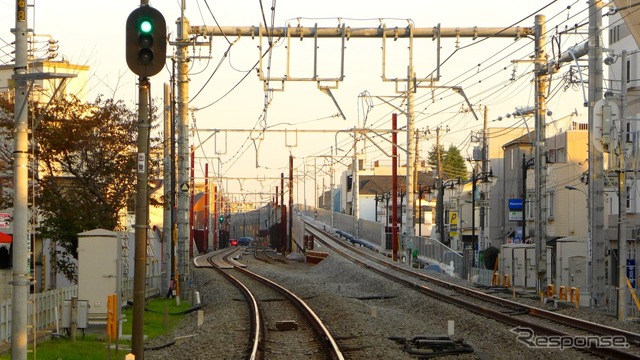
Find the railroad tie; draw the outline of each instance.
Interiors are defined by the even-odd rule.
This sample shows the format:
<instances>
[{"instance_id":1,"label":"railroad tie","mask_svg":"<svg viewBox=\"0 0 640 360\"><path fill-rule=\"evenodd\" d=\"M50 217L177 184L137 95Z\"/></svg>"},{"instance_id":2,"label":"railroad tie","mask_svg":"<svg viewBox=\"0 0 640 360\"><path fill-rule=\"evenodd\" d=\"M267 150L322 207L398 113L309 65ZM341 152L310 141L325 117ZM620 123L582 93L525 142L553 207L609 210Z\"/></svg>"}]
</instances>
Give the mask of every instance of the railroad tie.
<instances>
[{"instance_id":1,"label":"railroad tie","mask_svg":"<svg viewBox=\"0 0 640 360\"><path fill-rule=\"evenodd\" d=\"M296 330L298 329L298 325L296 321L292 320L284 320L280 321L276 321L276 329L282 331Z\"/></svg>"}]
</instances>

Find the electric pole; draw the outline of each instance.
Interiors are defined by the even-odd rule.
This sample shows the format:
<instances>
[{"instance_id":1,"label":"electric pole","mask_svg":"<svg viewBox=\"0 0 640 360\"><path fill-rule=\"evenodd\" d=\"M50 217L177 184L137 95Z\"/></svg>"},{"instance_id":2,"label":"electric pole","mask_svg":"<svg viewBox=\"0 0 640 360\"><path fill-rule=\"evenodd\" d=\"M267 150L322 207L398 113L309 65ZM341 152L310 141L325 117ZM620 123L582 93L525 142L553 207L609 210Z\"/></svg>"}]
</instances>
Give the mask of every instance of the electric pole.
<instances>
[{"instance_id":1,"label":"electric pole","mask_svg":"<svg viewBox=\"0 0 640 360\"><path fill-rule=\"evenodd\" d=\"M537 295L546 288L547 279L546 232L547 213L546 174L546 148L545 144L546 138L546 104L547 78L546 34L546 19L544 15L536 15L534 28L535 44L535 127L536 134L535 159L534 167L536 176L535 199L536 206L535 219L535 242L537 285Z\"/></svg>"},{"instance_id":2,"label":"electric pole","mask_svg":"<svg viewBox=\"0 0 640 360\"><path fill-rule=\"evenodd\" d=\"M595 103L603 98L603 77L601 35L602 29L602 0L589 0L589 33L588 42L589 46L588 55L588 94L589 150L588 191L590 201L589 216L588 253L588 261L590 273L588 277L590 286L590 293L593 301L592 305L597 307L606 305L605 295L606 271L604 262L606 249L606 235L604 227L604 175L603 152L596 147L595 140L595 113Z\"/></svg>"},{"instance_id":3,"label":"electric pole","mask_svg":"<svg viewBox=\"0 0 640 360\"><path fill-rule=\"evenodd\" d=\"M626 118L627 96L627 83L628 79L627 66L627 53L624 49L621 55L621 95L620 118L620 129L618 145L618 223L618 267L619 271L618 276L617 314L618 320L626 321L626 317L627 267L627 228L626 224L627 198L626 172L627 138L628 121Z\"/></svg>"},{"instance_id":4,"label":"electric pole","mask_svg":"<svg viewBox=\"0 0 640 360\"><path fill-rule=\"evenodd\" d=\"M189 83L188 72L188 47L189 25L183 14L186 9L186 1L182 0L181 15L177 23L178 27L176 43L177 75L177 126L178 130L177 143L177 156L178 178L177 182L179 186L177 210L177 250L178 274L176 274L177 294L178 302L180 297L186 295L186 284L189 280L189 209L189 149L188 126L188 87Z\"/></svg>"},{"instance_id":5,"label":"electric pole","mask_svg":"<svg viewBox=\"0 0 640 360\"><path fill-rule=\"evenodd\" d=\"M14 131L15 131L13 155L14 161L14 190L12 266L12 306L11 339L12 359L27 360L27 305L30 281L28 215L28 113L27 109L28 93L26 76L28 65L28 53L27 46L28 34L26 1L16 0L15 45L15 64L13 77L16 83L15 92Z\"/></svg>"}]
</instances>

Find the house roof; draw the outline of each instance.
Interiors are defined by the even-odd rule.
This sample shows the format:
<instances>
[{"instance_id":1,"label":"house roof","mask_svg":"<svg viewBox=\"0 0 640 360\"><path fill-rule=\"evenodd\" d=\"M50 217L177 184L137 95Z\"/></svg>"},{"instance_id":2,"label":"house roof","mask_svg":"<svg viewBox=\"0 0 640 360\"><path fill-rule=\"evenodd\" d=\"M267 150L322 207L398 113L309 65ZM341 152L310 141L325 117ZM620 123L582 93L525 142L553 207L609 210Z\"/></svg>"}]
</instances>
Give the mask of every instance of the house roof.
<instances>
[{"instance_id":1,"label":"house roof","mask_svg":"<svg viewBox=\"0 0 640 360\"><path fill-rule=\"evenodd\" d=\"M506 148L511 147L515 145L526 145L533 146L534 141L536 137L536 132L537 131L533 130L527 133L526 133L521 136L514 139L508 142L503 145L503 148Z\"/></svg>"},{"instance_id":2,"label":"house roof","mask_svg":"<svg viewBox=\"0 0 640 360\"><path fill-rule=\"evenodd\" d=\"M393 177L390 175L364 175L359 177L359 191L361 195L372 195L381 194L392 190ZM418 172L417 183L421 186L433 186L435 182L431 172ZM398 191L404 191L406 187L406 175L397 175L397 185Z\"/></svg>"}]
</instances>

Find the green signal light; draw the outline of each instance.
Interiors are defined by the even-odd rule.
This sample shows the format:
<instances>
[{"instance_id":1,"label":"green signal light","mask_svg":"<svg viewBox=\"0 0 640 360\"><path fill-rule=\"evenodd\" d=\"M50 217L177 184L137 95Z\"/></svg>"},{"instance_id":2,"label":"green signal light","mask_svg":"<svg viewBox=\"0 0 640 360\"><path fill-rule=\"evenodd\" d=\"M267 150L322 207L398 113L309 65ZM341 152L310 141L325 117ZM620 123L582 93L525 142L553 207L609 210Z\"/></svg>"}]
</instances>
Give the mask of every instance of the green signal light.
<instances>
[{"instance_id":1,"label":"green signal light","mask_svg":"<svg viewBox=\"0 0 640 360\"><path fill-rule=\"evenodd\" d=\"M140 24L139 28L142 33L149 33L153 30L153 26L150 20L143 20Z\"/></svg>"}]
</instances>

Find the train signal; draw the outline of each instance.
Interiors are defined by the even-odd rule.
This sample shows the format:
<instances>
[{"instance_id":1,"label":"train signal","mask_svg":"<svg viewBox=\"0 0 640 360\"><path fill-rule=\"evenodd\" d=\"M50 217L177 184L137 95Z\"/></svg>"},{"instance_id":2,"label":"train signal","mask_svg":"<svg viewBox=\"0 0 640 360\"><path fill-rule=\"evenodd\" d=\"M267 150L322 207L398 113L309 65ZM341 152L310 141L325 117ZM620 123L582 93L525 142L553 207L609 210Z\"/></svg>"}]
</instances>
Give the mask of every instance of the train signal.
<instances>
[{"instance_id":1,"label":"train signal","mask_svg":"<svg viewBox=\"0 0 640 360\"><path fill-rule=\"evenodd\" d=\"M223 215L220 215L218 219L219 223L223 223L225 219Z\"/></svg>"},{"instance_id":2,"label":"train signal","mask_svg":"<svg viewBox=\"0 0 640 360\"><path fill-rule=\"evenodd\" d=\"M147 5L144 5L134 10L127 19L126 26L126 60L129 67L134 73L142 77L147 77L152 76L161 71L165 64L166 60L166 23L164 17L158 10Z\"/></svg>"}]
</instances>

